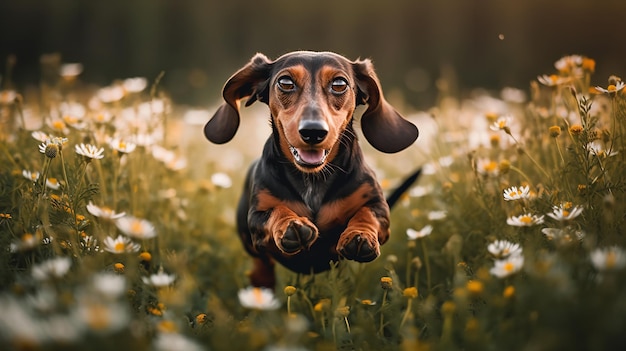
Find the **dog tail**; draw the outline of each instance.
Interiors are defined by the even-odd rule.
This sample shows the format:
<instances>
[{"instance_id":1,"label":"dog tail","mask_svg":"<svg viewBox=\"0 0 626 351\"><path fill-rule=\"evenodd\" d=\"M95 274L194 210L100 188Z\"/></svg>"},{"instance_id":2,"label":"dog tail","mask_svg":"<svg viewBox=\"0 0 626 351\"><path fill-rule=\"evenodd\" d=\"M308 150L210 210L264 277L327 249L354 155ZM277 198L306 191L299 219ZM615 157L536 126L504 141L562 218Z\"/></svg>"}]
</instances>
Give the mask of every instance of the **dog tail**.
<instances>
[{"instance_id":1,"label":"dog tail","mask_svg":"<svg viewBox=\"0 0 626 351\"><path fill-rule=\"evenodd\" d=\"M393 191L389 196L387 196L386 200L390 209L394 206L394 205L401 197L413 184L418 178L421 173L422 169L420 168L411 174L395 189Z\"/></svg>"}]
</instances>

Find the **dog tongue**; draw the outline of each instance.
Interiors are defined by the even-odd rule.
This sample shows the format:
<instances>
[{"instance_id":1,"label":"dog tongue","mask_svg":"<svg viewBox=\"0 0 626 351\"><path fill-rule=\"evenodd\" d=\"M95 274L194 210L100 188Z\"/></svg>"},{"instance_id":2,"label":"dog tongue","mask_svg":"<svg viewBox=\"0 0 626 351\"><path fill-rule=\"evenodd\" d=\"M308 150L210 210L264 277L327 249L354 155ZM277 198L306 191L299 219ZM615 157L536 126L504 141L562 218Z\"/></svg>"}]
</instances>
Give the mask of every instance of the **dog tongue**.
<instances>
[{"instance_id":1,"label":"dog tongue","mask_svg":"<svg viewBox=\"0 0 626 351\"><path fill-rule=\"evenodd\" d=\"M322 162L324 158L324 150L318 149L311 150L307 150L297 149L297 151L302 161L309 164L318 164Z\"/></svg>"}]
</instances>

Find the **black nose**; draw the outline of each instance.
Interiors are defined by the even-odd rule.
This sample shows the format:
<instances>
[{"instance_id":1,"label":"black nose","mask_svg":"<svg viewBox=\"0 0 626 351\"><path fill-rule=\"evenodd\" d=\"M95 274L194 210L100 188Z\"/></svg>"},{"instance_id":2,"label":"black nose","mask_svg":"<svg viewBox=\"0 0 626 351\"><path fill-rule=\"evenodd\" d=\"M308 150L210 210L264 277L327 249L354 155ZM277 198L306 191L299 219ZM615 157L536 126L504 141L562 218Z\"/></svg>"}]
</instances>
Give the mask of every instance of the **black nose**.
<instances>
[{"instance_id":1,"label":"black nose","mask_svg":"<svg viewBox=\"0 0 626 351\"><path fill-rule=\"evenodd\" d=\"M328 126L325 121L317 120L302 120L299 125L299 133L303 141L304 141L308 144L318 144L324 140L328 133Z\"/></svg>"}]
</instances>

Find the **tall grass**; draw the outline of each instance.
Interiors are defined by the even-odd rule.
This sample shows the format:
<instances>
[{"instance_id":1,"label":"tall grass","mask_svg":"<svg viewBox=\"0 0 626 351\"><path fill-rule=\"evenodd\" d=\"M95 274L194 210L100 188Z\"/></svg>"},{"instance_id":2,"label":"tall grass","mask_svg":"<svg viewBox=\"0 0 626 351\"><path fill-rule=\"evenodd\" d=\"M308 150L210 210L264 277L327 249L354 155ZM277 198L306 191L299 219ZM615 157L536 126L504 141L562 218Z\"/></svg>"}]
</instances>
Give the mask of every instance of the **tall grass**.
<instances>
[{"instance_id":1,"label":"tall grass","mask_svg":"<svg viewBox=\"0 0 626 351\"><path fill-rule=\"evenodd\" d=\"M383 248L381 257L369 264L340 261L328 272L315 275L297 275L279 267L279 285L275 291L248 288L246 273L251 265L237 238L233 217L245 166L258 152L249 143L264 136L254 128L242 126L245 142L235 142L218 148L203 140L198 124L210 117L209 111L191 110L173 104L155 82L142 79L122 80L106 87L92 88L79 81L76 71L44 67L41 87L36 92L11 90L9 81L0 93L0 302L0 339L4 349L29 350L35 349L278 350L440 350L562 349L605 350L624 341L626 324L625 179L626 90L618 77L610 77L607 87L589 86L596 63L586 57L568 56L556 61L554 73L539 76L527 92L509 87L497 95L479 92L464 100L445 95L432 110L409 117L422 128L422 137L414 147L390 159L368 150L368 156L386 188L417 167L423 167L423 175L392 213L392 239Z\"/></svg>"}]
</instances>

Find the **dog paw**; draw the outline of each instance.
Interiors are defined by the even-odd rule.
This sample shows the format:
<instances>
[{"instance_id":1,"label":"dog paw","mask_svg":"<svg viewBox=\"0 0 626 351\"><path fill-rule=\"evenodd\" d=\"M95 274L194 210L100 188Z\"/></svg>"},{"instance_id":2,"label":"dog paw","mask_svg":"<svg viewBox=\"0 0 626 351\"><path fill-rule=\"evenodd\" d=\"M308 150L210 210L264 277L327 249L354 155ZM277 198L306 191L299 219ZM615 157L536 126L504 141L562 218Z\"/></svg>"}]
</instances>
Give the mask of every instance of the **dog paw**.
<instances>
[{"instance_id":1,"label":"dog paw","mask_svg":"<svg viewBox=\"0 0 626 351\"><path fill-rule=\"evenodd\" d=\"M352 232L344 232L341 236L336 250L345 258L359 262L369 262L380 256L380 245L374 234L355 231Z\"/></svg>"},{"instance_id":2,"label":"dog paw","mask_svg":"<svg viewBox=\"0 0 626 351\"><path fill-rule=\"evenodd\" d=\"M318 230L313 224L298 220L292 220L287 225L281 236L277 237L276 243L279 249L285 253L291 255L298 253L303 249L308 249L318 237Z\"/></svg>"}]
</instances>

